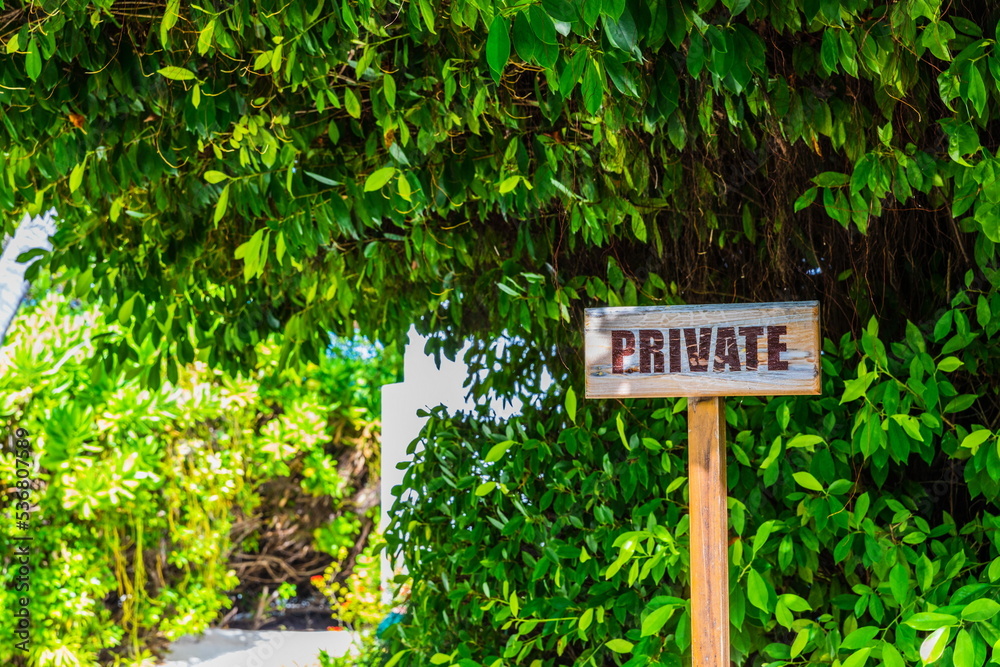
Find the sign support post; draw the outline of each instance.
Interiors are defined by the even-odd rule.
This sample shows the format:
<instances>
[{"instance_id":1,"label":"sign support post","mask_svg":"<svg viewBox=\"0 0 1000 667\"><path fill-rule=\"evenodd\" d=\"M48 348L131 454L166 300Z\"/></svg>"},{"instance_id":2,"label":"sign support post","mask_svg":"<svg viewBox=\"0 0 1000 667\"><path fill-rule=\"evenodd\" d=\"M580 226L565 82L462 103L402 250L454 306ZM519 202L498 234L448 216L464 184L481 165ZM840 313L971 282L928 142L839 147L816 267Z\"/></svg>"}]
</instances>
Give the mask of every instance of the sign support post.
<instances>
[{"instance_id":1,"label":"sign support post","mask_svg":"<svg viewBox=\"0 0 1000 667\"><path fill-rule=\"evenodd\" d=\"M730 642L729 623L728 519L727 504L725 414L724 397L689 398L688 411L689 446L690 567L692 635L692 667L728 667Z\"/></svg>"},{"instance_id":2,"label":"sign support post","mask_svg":"<svg viewBox=\"0 0 1000 667\"><path fill-rule=\"evenodd\" d=\"M726 475L725 396L820 394L821 390L818 301L781 303L669 306L587 309L585 323L587 398L688 397L690 558L692 667L730 667L730 639L727 482Z\"/></svg>"}]
</instances>

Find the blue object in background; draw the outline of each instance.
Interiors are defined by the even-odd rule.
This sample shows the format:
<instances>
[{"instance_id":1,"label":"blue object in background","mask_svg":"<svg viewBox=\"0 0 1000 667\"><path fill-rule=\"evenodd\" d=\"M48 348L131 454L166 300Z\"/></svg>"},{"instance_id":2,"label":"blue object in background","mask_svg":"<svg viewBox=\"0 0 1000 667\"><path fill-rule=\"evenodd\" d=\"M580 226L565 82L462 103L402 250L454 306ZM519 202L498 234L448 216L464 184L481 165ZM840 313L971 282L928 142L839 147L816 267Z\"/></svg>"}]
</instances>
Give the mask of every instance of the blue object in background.
<instances>
[{"instance_id":1,"label":"blue object in background","mask_svg":"<svg viewBox=\"0 0 1000 667\"><path fill-rule=\"evenodd\" d=\"M376 637L381 638L384 632L393 625L401 622L404 618L404 614L397 612L390 612L386 618L378 625L376 632Z\"/></svg>"}]
</instances>

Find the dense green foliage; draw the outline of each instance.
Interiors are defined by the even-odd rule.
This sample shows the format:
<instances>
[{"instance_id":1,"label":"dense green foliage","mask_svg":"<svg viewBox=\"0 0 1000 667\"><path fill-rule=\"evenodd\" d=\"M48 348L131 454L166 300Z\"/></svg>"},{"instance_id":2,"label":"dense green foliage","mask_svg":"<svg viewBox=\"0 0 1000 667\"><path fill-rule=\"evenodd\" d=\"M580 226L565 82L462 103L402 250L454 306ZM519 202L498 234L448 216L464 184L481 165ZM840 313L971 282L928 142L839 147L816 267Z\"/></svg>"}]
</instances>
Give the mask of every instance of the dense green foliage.
<instances>
[{"instance_id":1,"label":"dense green foliage","mask_svg":"<svg viewBox=\"0 0 1000 667\"><path fill-rule=\"evenodd\" d=\"M96 355L109 368L151 354L144 380L155 386L197 358L213 366L253 369L258 341L273 335L283 366L318 357L329 332L361 331L391 344L410 326L444 332L432 346L453 349L474 335L473 369L490 369L475 389L530 395L546 365L562 397L581 387L580 332L583 306L820 298L827 337L824 398L731 403L734 653L741 663L937 663L980 667L995 643L997 454L998 184L999 55L996 4L906 0L612 0L497 2L493 0L185 3L13 2L1 36L9 56L0 78L0 144L4 146L0 207L10 215L58 202L64 219L49 266L84 299L96 294L132 340L99 345ZM402 506L393 548L406 552L414 579L411 618L394 640L401 664L679 664L687 650L683 410L668 402L564 402L553 395L508 428L437 415L407 480L424 495L414 507ZM505 332L517 338L498 355L490 343Z\"/></svg>"},{"instance_id":2,"label":"dense green foliage","mask_svg":"<svg viewBox=\"0 0 1000 667\"><path fill-rule=\"evenodd\" d=\"M6 432L25 428L38 467L29 471L26 505L31 507L26 527L17 520L17 495L3 495L0 562L10 577L0 591L0 661L5 665L106 665L114 658L134 665L165 640L201 631L232 605L229 595L241 583L230 557L234 551L251 553L263 530L239 531L241 544L233 544L233 528L243 519L257 517L267 483L285 479L302 486L302 494L328 498L329 515L317 517L316 546L335 556L354 545L361 520L350 503L353 479L345 479L338 468L338 455L363 446L373 450L377 435L378 395L364 386L392 380L390 363L381 371L347 345L300 374L276 373L276 351L261 350L261 367L249 378L237 380L198 363L183 369L177 383L152 392L141 385L138 366L113 377L90 365L96 338L122 336L118 327L102 325L98 311L54 294L23 310L0 356L0 416ZM15 549L23 536L31 537L27 589L14 587ZM0 478L11 491L23 465L6 446L0 454ZM30 639L16 638L14 613L22 596L30 600ZM148 346L141 352L140 365L154 354ZM293 518L301 507L287 509Z\"/></svg>"}]
</instances>

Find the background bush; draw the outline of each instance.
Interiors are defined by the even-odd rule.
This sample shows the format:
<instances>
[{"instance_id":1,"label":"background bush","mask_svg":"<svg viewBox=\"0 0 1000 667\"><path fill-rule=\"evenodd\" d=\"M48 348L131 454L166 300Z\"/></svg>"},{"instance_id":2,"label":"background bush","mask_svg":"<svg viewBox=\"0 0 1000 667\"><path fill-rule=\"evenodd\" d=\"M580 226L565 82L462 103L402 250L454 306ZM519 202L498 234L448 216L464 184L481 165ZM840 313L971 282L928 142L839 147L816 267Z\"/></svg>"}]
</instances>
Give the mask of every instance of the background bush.
<instances>
[{"instance_id":1,"label":"background bush","mask_svg":"<svg viewBox=\"0 0 1000 667\"><path fill-rule=\"evenodd\" d=\"M373 523L370 506L359 508L354 501L366 485L377 484L377 475L368 476L368 466L377 466L378 392L371 389L393 378L391 361L374 366L370 346L340 344L317 365L298 373L276 373L274 353L262 348L260 367L247 377L236 378L196 362L181 369L178 378L155 391L143 387L137 373L149 360L145 350L133 368L110 374L90 364L95 339L121 336L117 324L107 325L94 308L52 292L23 309L0 356L0 413L7 429L25 428L38 458L29 531L19 530L14 519L12 494L4 494L0 546L5 571L11 572L16 536L30 534L33 553L29 593L19 593L6 586L0 591L0 606L13 612L18 597L29 596L32 625L29 655L17 650L12 615L5 613L0 624L0 662L12 665L135 664L165 641L203 630L235 602L235 592L259 593L261 586L243 586L236 572L262 574L252 563L274 522L317 528L297 538L322 571L336 557L341 563L330 567L332 577L347 577ZM304 520L301 506L269 504L268 485L297 486L301 497L320 497L323 513ZM0 451L0 479L15 480L13 449ZM345 475L337 460L355 458L359 451L364 468L355 476ZM272 590L283 580L301 584L306 595L308 572L298 578L280 569L278 581L268 580ZM252 608L257 601L248 599L241 606Z\"/></svg>"}]
</instances>

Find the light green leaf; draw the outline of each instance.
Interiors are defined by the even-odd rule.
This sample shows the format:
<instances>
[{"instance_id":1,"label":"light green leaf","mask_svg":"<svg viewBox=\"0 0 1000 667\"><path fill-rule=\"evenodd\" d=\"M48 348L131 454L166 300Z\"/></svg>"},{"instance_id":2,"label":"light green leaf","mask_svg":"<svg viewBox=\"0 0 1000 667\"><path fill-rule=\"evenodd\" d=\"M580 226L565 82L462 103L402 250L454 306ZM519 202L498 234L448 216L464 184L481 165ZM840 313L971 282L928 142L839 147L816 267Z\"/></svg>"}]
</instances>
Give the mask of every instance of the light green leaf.
<instances>
[{"instance_id":1,"label":"light green leaf","mask_svg":"<svg viewBox=\"0 0 1000 667\"><path fill-rule=\"evenodd\" d=\"M512 440L507 440L493 446L488 452L485 458L485 462L490 463L500 460L506 452L516 442Z\"/></svg>"},{"instance_id":2,"label":"light green leaf","mask_svg":"<svg viewBox=\"0 0 1000 667\"><path fill-rule=\"evenodd\" d=\"M71 172L69 179L69 189L71 193L76 191L81 186L86 164L86 160L75 165Z\"/></svg>"},{"instance_id":3,"label":"light green leaf","mask_svg":"<svg viewBox=\"0 0 1000 667\"><path fill-rule=\"evenodd\" d=\"M872 649L869 646L856 651L842 663L842 667L863 667L867 661Z\"/></svg>"},{"instance_id":4,"label":"light green leaf","mask_svg":"<svg viewBox=\"0 0 1000 667\"><path fill-rule=\"evenodd\" d=\"M509 599L510 606L511 612L514 617L517 617L520 609L518 596L516 592L512 592Z\"/></svg>"},{"instance_id":5,"label":"light green leaf","mask_svg":"<svg viewBox=\"0 0 1000 667\"><path fill-rule=\"evenodd\" d=\"M904 621L904 624L920 631L927 631L936 630L944 627L958 625L958 618L952 615L933 612L923 612L915 614Z\"/></svg>"},{"instance_id":6,"label":"light green leaf","mask_svg":"<svg viewBox=\"0 0 1000 667\"><path fill-rule=\"evenodd\" d=\"M967 605L961 614L963 620L978 622L988 620L1000 612L1000 604L993 600L988 598L982 598L974 601Z\"/></svg>"},{"instance_id":7,"label":"light green leaf","mask_svg":"<svg viewBox=\"0 0 1000 667\"><path fill-rule=\"evenodd\" d=\"M793 659L797 657L804 649L807 644L809 638L810 630L806 628L799 631L790 648L790 657Z\"/></svg>"},{"instance_id":8,"label":"light green leaf","mask_svg":"<svg viewBox=\"0 0 1000 667\"><path fill-rule=\"evenodd\" d=\"M523 178L519 175L511 175L499 184L499 194L505 194L511 192Z\"/></svg>"},{"instance_id":9,"label":"light green leaf","mask_svg":"<svg viewBox=\"0 0 1000 667\"><path fill-rule=\"evenodd\" d=\"M214 224L218 224L224 216L228 206L230 185L228 182L221 191L214 210L213 220Z\"/></svg>"},{"instance_id":10,"label":"light green leaf","mask_svg":"<svg viewBox=\"0 0 1000 667\"><path fill-rule=\"evenodd\" d=\"M809 490L822 492L824 488L820 482L810 473L806 472L798 472L793 473L793 477L799 485Z\"/></svg>"},{"instance_id":11,"label":"light green leaf","mask_svg":"<svg viewBox=\"0 0 1000 667\"><path fill-rule=\"evenodd\" d=\"M890 642L883 642L882 647L882 657L884 667L905 667L905 663L899 651Z\"/></svg>"},{"instance_id":12,"label":"light green leaf","mask_svg":"<svg viewBox=\"0 0 1000 667\"><path fill-rule=\"evenodd\" d=\"M381 189L396 173L396 167L385 167L375 171L367 177L364 186L364 190L368 192Z\"/></svg>"},{"instance_id":13,"label":"light green leaf","mask_svg":"<svg viewBox=\"0 0 1000 667\"><path fill-rule=\"evenodd\" d=\"M820 436L812 434L799 434L790 439L786 444L786 448L796 448L800 447L810 449L816 445L824 442L824 439Z\"/></svg>"},{"instance_id":14,"label":"light green leaf","mask_svg":"<svg viewBox=\"0 0 1000 667\"><path fill-rule=\"evenodd\" d=\"M950 638L950 628L946 627L942 627L936 630L923 641L920 648L920 654L923 664L926 665L937 661L942 655Z\"/></svg>"},{"instance_id":15,"label":"light green leaf","mask_svg":"<svg viewBox=\"0 0 1000 667\"><path fill-rule=\"evenodd\" d=\"M748 597L751 603L756 607L766 612L772 611L768 607L768 588L762 576L755 569L750 569L748 575L747 584L748 582Z\"/></svg>"},{"instance_id":16,"label":"light green leaf","mask_svg":"<svg viewBox=\"0 0 1000 667\"><path fill-rule=\"evenodd\" d=\"M971 432L961 441L961 447L976 450L994 434L990 429L979 429Z\"/></svg>"},{"instance_id":17,"label":"light green leaf","mask_svg":"<svg viewBox=\"0 0 1000 667\"><path fill-rule=\"evenodd\" d=\"M344 88L344 105L349 115L356 119L360 118L361 112L361 106L358 96L352 88Z\"/></svg>"},{"instance_id":18,"label":"light green leaf","mask_svg":"<svg viewBox=\"0 0 1000 667\"><path fill-rule=\"evenodd\" d=\"M188 69L175 66L167 66L158 70L158 73L166 78L173 80L192 80L196 79L196 75Z\"/></svg>"},{"instance_id":19,"label":"light green leaf","mask_svg":"<svg viewBox=\"0 0 1000 667\"><path fill-rule=\"evenodd\" d=\"M641 632L642 637L654 635L659 632L672 615L676 608L672 605L666 605L653 611L642 621Z\"/></svg>"},{"instance_id":20,"label":"light green leaf","mask_svg":"<svg viewBox=\"0 0 1000 667\"><path fill-rule=\"evenodd\" d=\"M855 650L862 649L869 646L872 641L878 634L880 629L875 626L863 626L855 630L846 637L841 642L840 648L844 650Z\"/></svg>"},{"instance_id":21,"label":"light green leaf","mask_svg":"<svg viewBox=\"0 0 1000 667\"><path fill-rule=\"evenodd\" d=\"M179 10L180 0L167 0L165 11L160 26L159 31L161 43L166 44L168 38L168 34L171 28L176 24L179 14Z\"/></svg>"},{"instance_id":22,"label":"light green leaf","mask_svg":"<svg viewBox=\"0 0 1000 667\"><path fill-rule=\"evenodd\" d=\"M632 651L634 647L634 644L624 639L617 638L607 641L605 644L610 650L616 653L628 653Z\"/></svg>"},{"instance_id":23,"label":"light green leaf","mask_svg":"<svg viewBox=\"0 0 1000 667\"><path fill-rule=\"evenodd\" d=\"M210 170L205 172L204 177L207 182L212 184L216 184L229 178L229 176L222 172L214 170Z\"/></svg>"},{"instance_id":24,"label":"light green leaf","mask_svg":"<svg viewBox=\"0 0 1000 667\"><path fill-rule=\"evenodd\" d=\"M135 293L123 304L119 311L118 318L120 324L124 326L128 323L132 315L136 299L139 293Z\"/></svg>"},{"instance_id":25,"label":"light green leaf","mask_svg":"<svg viewBox=\"0 0 1000 667\"><path fill-rule=\"evenodd\" d=\"M476 496L484 496L488 494L493 491L497 487L497 483L493 481L489 481L479 485L474 492Z\"/></svg>"},{"instance_id":26,"label":"light green leaf","mask_svg":"<svg viewBox=\"0 0 1000 667\"><path fill-rule=\"evenodd\" d=\"M200 32L197 44L198 53L203 55L211 48L216 24L216 21L213 17Z\"/></svg>"},{"instance_id":27,"label":"light green leaf","mask_svg":"<svg viewBox=\"0 0 1000 667\"><path fill-rule=\"evenodd\" d=\"M382 78L382 86L383 96L385 97L386 101L390 108L395 108L396 96L397 89L396 88L396 84L393 78L390 74L384 74Z\"/></svg>"},{"instance_id":28,"label":"light green leaf","mask_svg":"<svg viewBox=\"0 0 1000 667\"><path fill-rule=\"evenodd\" d=\"M954 667L974 667L975 663L973 641L971 636L968 631L963 628L959 630L956 640L953 656L953 661Z\"/></svg>"},{"instance_id":29,"label":"light green leaf","mask_svg":"<svg viewBox=\"0 0 1000 667\"><path fill-rule=\"evenodd\" d=\"M954 356L950 356L941 360L938 364L938 370L945 372L951 372L960 367L963 363L961 360Z\"/></svg>"},{"instance_id":30,"label":"light green leaf","mask_svg":"<svg viewBox=\"0 0 1000 667\"><path fill-rule=\"evenodd\" d=\"M586 630L591 624L593 620L594 612L594 608L589 608L585 610L578 620L578 626L580 630Z\"/></svg>"},{"instance_id":31,"label":"light green leaf","mask_svg":"<svg viewBox=\"0 0 1000 667\"><path fill-rule=\"evenodd\" d=\"M576 417L577 401L574 389L571 386L566 393L565 405L568 415L573 423L576 423Z\"/></svg>"}]
</instances>

